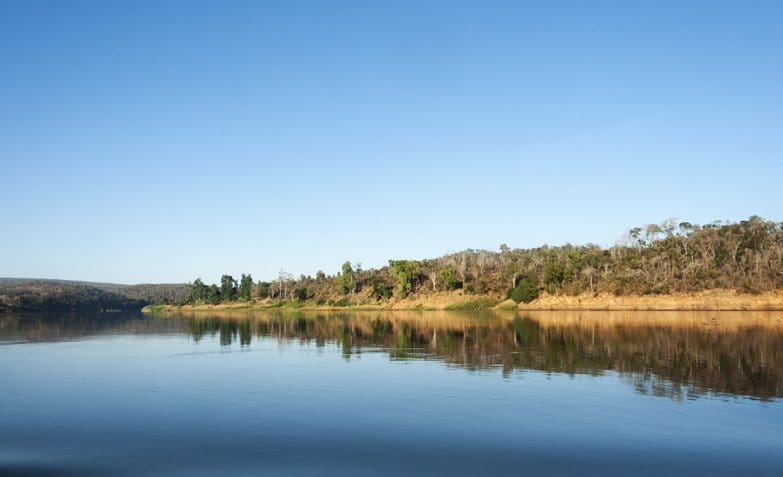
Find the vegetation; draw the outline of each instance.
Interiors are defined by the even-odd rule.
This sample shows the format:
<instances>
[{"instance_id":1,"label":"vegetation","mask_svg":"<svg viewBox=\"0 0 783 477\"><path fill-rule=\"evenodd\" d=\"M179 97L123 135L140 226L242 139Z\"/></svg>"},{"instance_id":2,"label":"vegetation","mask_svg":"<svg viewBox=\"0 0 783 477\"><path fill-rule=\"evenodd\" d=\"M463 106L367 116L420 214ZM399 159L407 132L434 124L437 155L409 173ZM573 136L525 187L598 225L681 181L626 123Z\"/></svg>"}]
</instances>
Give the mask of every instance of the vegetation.
<instances>
[{"instance_id":1,"label":"vegetation","mask_svg":"<svg viewBox=\"0 0 783 477\"><path fill-rule=\"evenodd\" d=\"M519 302L529 303L537 298L539 294L538 288L526 279L522 279L516 287L510 290L509 297L518 304Z\"/></svg>"},{"instance_id":2,"label":"vegetation","mask_svg":"<svg viewBox=\"0 0 783 477\"><path fill-rule=\"evenodd\" d=\"M238 294L237 296L240 301L250 301L251 297L253 282L252 277L249 273L248 275L242 274L241 279L239 283Z\"/></svg>"},{"instance_id":3,"label":"vegetation","mask_svg":"<svg viewBox=\"0 0 783 477\"><path fill-rule=\"evenodd\" d=\"M116 285L105 288L109 291L113 291L127 298L148 304L175 304L182 303L188 298L190 287L186 284L181 283L177 284L149 284L127 285Z\"/></svg>"},{"instance_id":4,"label":"vegetation","mask_svg":"<svg viewBox=\"0 0 783 477\"><path fill-rule=\"evenodd\" d=\"M783 289L783 225L754 216L738 223L715 222L701 226L672 220L630 229L621 242L607 249L593 244L582 245L545 246L529 249L512 249L503 243L497 252L471 249L430 260L391 260L385 268L363 270L346 261L337 275L330 276L319 270L314 277L301 275L298 280L281 270L276 281L251 283L250 275L243 276L238 297L235 291L236 283L230 275L223 276L219 294L215 285L208 289L199 279L193 282L189 303L229 303L237 300L306 303L318 306L345 306L386 302L457 290L464 295L484 296L496 301L506 297L518 303L529 303L544 292L554 295L571 295L607 293L617 295L638 295L694 292L711 289L733 289L747 294Z\"/></svg>"},{"instance_id":5,"label":"vegetation","mask_svg":"<svg viewBox=\"0 0 783 477\"><path fill-rule=\"evenodd\" d=\"M437 275L438 278L442 284L443 288L447 290L453 290L457 288L459 283L457 277L457 272L452 268L448 267L439 271ZM437 288L436 282L433 282L433 288Z\"/></svg>"},{"instance_id":6,"label":"vegetation","mask_svg":"<svg viewBox=\"0 0 783 477\"><path fill-rule=\"evenodd\" d=\"M406 260L389 260L389 272L395 280L395 288L400 298L405 298L412 292L416 282L419 277L418 274L419 266L418 262Z\"/></svg>"},{"instance_id":7,"label":"vegetation","mask_svg":"<svg viewBox=\"0 0 783 477\"><path fill-rule=\"evenodd\" d=\"M21 312L81 310L104 311L131 310L136 311L148 304L177 304L187 301L189 287L185 284L145 284L128 286L124 285L75 282L52 280L37 280L5 279L0 284L0 312L16 311Z\"/></svg>"},{"instance_id":8,"label":"vegetation","mask_svg":"<svg viewBox=\"0 0 783 477\"><path fill-rule=\"evenodd\" d=\"M381 306L398 300L423 298L436 293L457 291L468 304L470 295L497 303L507 297L518 303L529 303L545 292L552 295L610 294L619 295L641 295L699 291L713 289L733 289L747 294L783 289L783 225L754 216L738 223L713 223L701 226L672 220L630 229L621 242L607 249L593 244L582 245L545 246L529 249L512 249L503 243L497 252L471 249L428 260L390 260L387 267L365 270L347 260L336 275L328 275L322 271L296 279L281 269L276 280L254 282L250 274L242 274L239 282L230 275L223 275L219 284L206 285L200 278L189 285L145 285L79 284L72 282L32 282L6 279L0 282L0 310L43 309L81 306L102 309L121 309L148 304L244 304L248 306L263 302L265 306Z\"/></svg>"},{"instance_id":9,"label":"vegetation","mask_svg":"<svg viewBox=\"0 0 783 477\"><path fill-rule=\"evenodd\" d=\"M342 272L336 279L338 285L340 289L341 293L346 294L353 292L355 288L354 275L354 271L351 265L350 261L346 261L342 266Z\"/></svg>"},{"instance_id":10,"label":"vegetation","mask_svg":"<svg viewBox=\"0 0 783 477\"><path fill-rule=\"evenodd\" d=\"M449 305L445 307L445 310L450 311L477 311L490 309L496 305L498 301L488 298L479 298L479 299L455 303Z\"/></svg>"}]
</instances>

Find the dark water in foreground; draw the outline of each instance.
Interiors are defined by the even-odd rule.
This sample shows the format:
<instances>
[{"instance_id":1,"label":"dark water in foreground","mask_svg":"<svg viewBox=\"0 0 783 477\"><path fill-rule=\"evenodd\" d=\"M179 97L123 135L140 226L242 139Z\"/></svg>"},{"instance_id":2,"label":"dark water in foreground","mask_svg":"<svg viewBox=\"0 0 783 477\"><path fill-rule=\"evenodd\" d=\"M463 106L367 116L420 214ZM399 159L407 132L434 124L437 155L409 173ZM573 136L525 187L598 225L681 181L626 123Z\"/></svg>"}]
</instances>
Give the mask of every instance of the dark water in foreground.
<instances>
[{"instance_id":1,"label":"dark water in foreground","mask_svg":"<svg viewBox=\"0 0 783 477\"><path fill-rule=\"evenodd\" d=\"M128 316L0 316L0 475L516 475L781 475L783 465L783 321L782 313L542 313L530 315L475 315L426 311L419 313L267 314L206 314L174 317Z\"/></svg>"}]
</instances>

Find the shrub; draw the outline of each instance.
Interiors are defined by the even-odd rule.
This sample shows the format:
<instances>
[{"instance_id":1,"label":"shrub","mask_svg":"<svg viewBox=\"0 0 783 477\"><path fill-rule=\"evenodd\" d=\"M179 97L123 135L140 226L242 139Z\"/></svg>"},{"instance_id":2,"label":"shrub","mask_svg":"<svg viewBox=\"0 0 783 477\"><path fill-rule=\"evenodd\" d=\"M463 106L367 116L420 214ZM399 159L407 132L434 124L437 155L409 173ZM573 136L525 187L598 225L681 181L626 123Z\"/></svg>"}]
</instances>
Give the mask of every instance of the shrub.
<instances>
[{"instance_id":1,"label":"shrub","mask_svg":"<svg viewBox=\"0 0 783 477\"><path fill-rule=\"evenodd\" d=\"M377 301L378 300L383 299L387 299L391 297L391 292L384 282L380 281L376 281L373 285L373 294Z\"/></svg>"},{"instance_id":2,"label":"shrub","mask_svg":"<svg viewBox=\"0 0 783 477\"><path fill-rule=\"evenodd\" d=\"M515 303L511 301L506 301L496 306L498 307L495 308L500 311L513 311L517 310L517 308L516 303Z\"/></svg>"},{"instance_id":3,"label":"shrub","mask_svg":"<svg viewBox=\"0 0 783 477\"><path fill-rule=\"evenodd\" d=\"M485 281L481 281L479 285L479 291L481 294L485 294L489 292L489 286L487 282Z\"/></svg>"},{"instance_id":4,"label":"shrub","mask_svg":"<svg viewBox=\"0 0 783 477\"><path fill-rule=\"evenodd\" d=\"M302 287L294 290L294 297L299 301L305 301L308 297L309 293L306 287Z\"/></svg>"},{"instance_id":5,"label":"shrub","mask_svg":"<svg viewBox=\"0 0 783 477\"><path fill-rule=\"evenodd\" d=\"M413 291L414 285L419 269L418 262L407 260L389 260L389 268L390 274L396 279L396 290L400 298L404 299Z\"/></svg>"},{"instance_id":6,"label":"shrub","mask_svg":"<svg viewBox=\"0 0 783 477\"><path fill-rule=\"evenodd\" d=\"M497 301L490 298L478 298L480 299L453 303L443 308L447 311L477 311L490 309L496 305Z\"/></svg>"},{"instance_id":7,"label":"shrub","mask_svg":"<svg viewBox=\"0 0 783 477\"><path fill-rule=\"evenodd\" d=\"M457 288L458 284L457 273L453 268L447 268L442 270L438 273L438 277L442 282L444 287L448 290L453 290Z\"/></svg>"},{"instance_id":8,"label":"shrub","mask_svg":"<svg viewBox=\"0 0 783 477\"><path fill-rule=\"evenodd\" d=\"M526 279L522 279L516 287L510 291L509 297L515 302L518 303L522 302L529 303L537 298L539 294L538 288L532 284Z\"/></svg>"}]
</instances>

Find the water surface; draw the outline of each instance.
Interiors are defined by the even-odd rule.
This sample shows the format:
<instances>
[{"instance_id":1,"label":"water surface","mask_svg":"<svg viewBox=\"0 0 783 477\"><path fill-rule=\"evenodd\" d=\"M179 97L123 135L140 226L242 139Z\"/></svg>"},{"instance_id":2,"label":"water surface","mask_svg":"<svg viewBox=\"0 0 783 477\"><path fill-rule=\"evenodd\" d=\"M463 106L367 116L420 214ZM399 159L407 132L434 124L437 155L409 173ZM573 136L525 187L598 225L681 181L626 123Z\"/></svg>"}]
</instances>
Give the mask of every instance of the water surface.
<instances>
[{"instance_id":1,"label":"water surface","mask_svg":"<svg viewBox=\"0 0 783 477\"><path fill-rule=\"evenodd\" d=\"M106 315L0 315L0 475L522 475L736 475L779 475L783 459L783 313L548 313L495 315L436 312L410 313L239 313L150 316Z\"/></svg>"}]
</instances>

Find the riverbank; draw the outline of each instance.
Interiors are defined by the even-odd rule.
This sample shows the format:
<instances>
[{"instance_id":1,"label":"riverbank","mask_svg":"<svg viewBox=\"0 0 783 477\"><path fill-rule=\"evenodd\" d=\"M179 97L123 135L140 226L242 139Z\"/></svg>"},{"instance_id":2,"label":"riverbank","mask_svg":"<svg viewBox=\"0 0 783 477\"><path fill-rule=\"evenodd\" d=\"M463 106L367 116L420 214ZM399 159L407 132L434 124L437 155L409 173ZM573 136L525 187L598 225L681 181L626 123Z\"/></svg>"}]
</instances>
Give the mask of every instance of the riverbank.
<instances>
[{"instance_id":1,"label":"riverbank","mask_svg":"<svg viewBox=\"0 0 783 477\"><path fill-rule=\"evenodd\" d=\"M607 294L569 296L544 294L530 303L518 305L499 296L487 295L466 295L459 291L416 296L407 299L373 303L352 303L346 299L346 306L340 306L292 301L280 303L268 300L250 303L246 302L211 305L163 305L144 307L143 312L160 311L262 310L291 309L333 311L348 310L435 310L474 311L491 309L508 311L519 310L580 310L611 311L684 311L688 310L721 311L783 310L783 291L779 291L756 294L739 293L733 290L709 290L695 293L679 293L663 295L638 295L618 296Z\"/></svg>"},{"instance_id":2,"label":"riverbank","mask_svg":"<svg viewBox=\"0 0 783 477\"><path fill-rule=\"evenodd\" d=\"M756 294L739 293L733 290L722 290L718 289L692 293L680 293L661 295L641 295L617 296L606 294L597 295L561 296L545 295L527 305L523 304L518 308L525 310L606 310L629 311L633 310L644 311L683 311L687 310L720 311L783 310L783 291L779 291Z\"/></svg>"}]
</instances>

